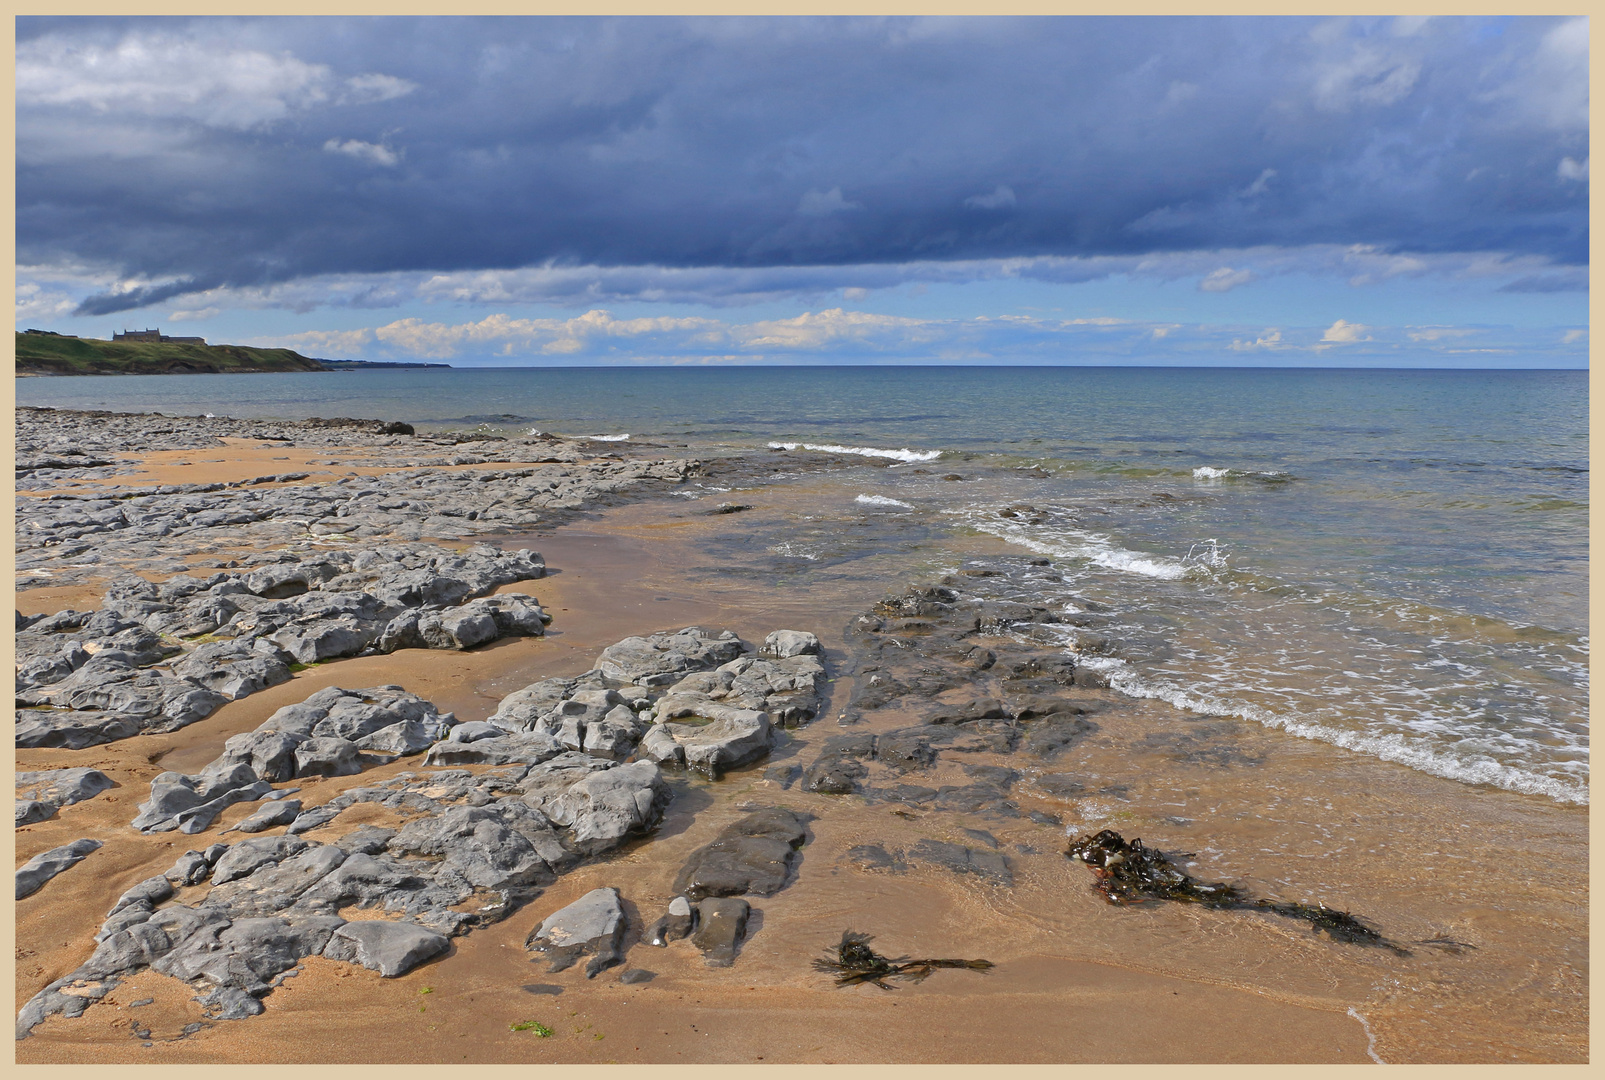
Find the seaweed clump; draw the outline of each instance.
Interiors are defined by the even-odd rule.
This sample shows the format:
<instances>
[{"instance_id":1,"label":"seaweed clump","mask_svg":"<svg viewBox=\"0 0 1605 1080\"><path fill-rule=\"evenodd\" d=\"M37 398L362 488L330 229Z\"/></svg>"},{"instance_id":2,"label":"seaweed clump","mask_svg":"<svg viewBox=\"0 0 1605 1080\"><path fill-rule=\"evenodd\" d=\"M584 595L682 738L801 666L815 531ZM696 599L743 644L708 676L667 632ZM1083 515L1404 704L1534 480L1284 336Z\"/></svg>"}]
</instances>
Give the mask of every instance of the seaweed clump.
<instances>
[{"instance_id":1,"label":"seaweed clump","mask_svg":"<svg viewBox=\"0 0 1605 1080\"><path fill-rule=\"evenodd\" d=\"M1246 890L1232 884L1200 882L1175 866L1164 853L1145 847L1139 838L1128 842L1114 830L1107 830L1075 840L1065 854L1092 867L1096 878L1095 888L1112 904L1133 904L1155 899L1200 904L1209 908L1262 910L1286 918L1310 922L1313 931L1323 932L1336 941L1388 949L1401 957L1411 953L1350 913L1320 905L1252 897ZM1444 942L1462 948L1464 943ZM1423 944L1441 945L1436 941Z\"/></svg>"},{"instance_id":2,"label":"seaweed clump","mask_svg":"<svg viewBox=\"0 0 1605 1080\"><path fill-rule=\"evenodd\" d=\"M870 982L884 989L895 989L884 980L892 977L918 983L938 968L957 968L984 971L996 966L989 960L888 958L873 951L868 944L873 937L847 929L833 954L813 962L815 969L835 976L837 987Z\"/></svg>"}]
</instances>

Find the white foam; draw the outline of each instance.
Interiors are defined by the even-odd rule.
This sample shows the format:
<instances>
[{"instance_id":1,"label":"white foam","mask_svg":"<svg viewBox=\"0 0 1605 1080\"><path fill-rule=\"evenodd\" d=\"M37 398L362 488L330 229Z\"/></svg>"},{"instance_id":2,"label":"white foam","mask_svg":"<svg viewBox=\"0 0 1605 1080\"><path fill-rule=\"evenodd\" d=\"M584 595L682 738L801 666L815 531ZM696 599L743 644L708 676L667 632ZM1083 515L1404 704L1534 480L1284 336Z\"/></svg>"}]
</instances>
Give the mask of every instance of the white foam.
<instances>
[{"instance_id":1,"label":"white foam","mask_svg":"<svg viewBox=\"0 0 1605 1080\"><path fill-rule=\"evenodd\" d=\"M1194 469L1192 474L1195 479L1204 480L1216 480L1226 478L1232 471L1228 469L1218 468L1205 466Z\"/></svg>"},{"instance_id":2,"label":"white foam","mask_svg":"<svg viewBox=\"0 0 1605 1080\"><path fill-rule=\"evenodd\" d=\"M1359 1022L1368 1040L1367 1053L1376 1064L1387 1064L1376 1051L1376 1039L1369 1024L1364 1016L1351 1006L1347 1010L1347 1014Z\"/></svg>"},{"instance_id":3,"label":"white foam","mask_svg":"<svg viewBox=\"0 0 1605 1080\"><path fill-rule=\"evenodd\" d=\"M783 542L766 550L785 557L800 558L810 561L818 561L820 556L817 552L812 552L802 545L789 542Z\"/></svg>"},{"instance_id":4,"label":"white foam","mask_svg":"<svg viewBox=\"0 0 1605 1080\"><path fill-rule=\"evenodd\" d=\"M978 530L1001 538L1037 553L1062 558L1082 559L1108 569L1164 580L1178 580L1187 577L1192 567L1165 557L1130 551L1115 545L1106 536L1069 529L1057 530L1052 539L1043 539L1041 530L1036 536L1026 534L1024 527L998 523L982 518L971 522Z\"/></svg>"},{"instance_id":5,"label":"white foam","mask_svg":"<svg viewBox=\"0 0 1605 1080\"><path fill-rule=\"evenodd\" d=\"M883 496L866 494L860 494L855 497L855 502L869 505L895 507L905 509L914 509L913 505L895 499Z\"/></svg>"},{"instance_id":6,"label":"white foam","mask_svg":"<svg viewBox=\"0 0 1605 1080\"><path fill-rule=\"evenodd\" d=\"M819 452L886 458L906 462L925 462L934 460L940 456L943 451L917 451L906 448L900 449L890 449L870 447L853 447L831 444L813 444L793 442L770 442L766 445L771 449L795 450L800 449Z\"/></svg>"},{"instance_id":7,"label":"white foam","mask_svg":"<svg viewBox=\"0 0 1605 1080\"><path fill-rule=\"evenodd\" d=\"M1557 801L1585 805L1589 803L1588 786L1502 764L1484 756L1463 758L1441 753L1400 733L1378 734L1337 729L1293 715L1280 715L1261 708L1200 692L1189 691L1161 681L1145 679L1119 658L1078 655L1071 649L1078 665L1104 673L1113 689L1132 697L1158 699L1186 711L1209 715L1232 715L1311 740L1323 742L1440 777L1466 783L1491 785L1516 792L1546 796Z\"/></svg>"},{"instance_id":8,"label":"white foam","mask_svg":"<svg viewBox=\"0 0 1605 1080\"><path fill-rule=\"evenodd\" d=\"M585 436L591 441L600 441L604 442L627 441L631 436L627 433L623 434L609 435L597 435Z\"/></svg>"}]
</instances>

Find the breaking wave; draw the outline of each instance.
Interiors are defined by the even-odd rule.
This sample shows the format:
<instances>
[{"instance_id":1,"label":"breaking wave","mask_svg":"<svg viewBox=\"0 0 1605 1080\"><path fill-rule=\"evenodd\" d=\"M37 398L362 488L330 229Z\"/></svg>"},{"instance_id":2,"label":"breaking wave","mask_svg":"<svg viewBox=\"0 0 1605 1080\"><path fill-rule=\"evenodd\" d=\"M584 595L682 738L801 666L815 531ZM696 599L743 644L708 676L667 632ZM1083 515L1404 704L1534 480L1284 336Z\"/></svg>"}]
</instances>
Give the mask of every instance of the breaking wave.
<instances>
[{"instance_id":1,"label":"breaking wave","mask_svg":"<svg viewBox=\"0 0 1605 1080\"><path fill-rule=\"evenodd\" d=\"M941 456L942 451L917 451L906 448L900 449L891 449L871 447L853 447L831 444L817 444L793 442L768 442L767 448L791 451L800 449L818 452L885 458L911 463L932 461Z\"/></svg>"}]
</instances>

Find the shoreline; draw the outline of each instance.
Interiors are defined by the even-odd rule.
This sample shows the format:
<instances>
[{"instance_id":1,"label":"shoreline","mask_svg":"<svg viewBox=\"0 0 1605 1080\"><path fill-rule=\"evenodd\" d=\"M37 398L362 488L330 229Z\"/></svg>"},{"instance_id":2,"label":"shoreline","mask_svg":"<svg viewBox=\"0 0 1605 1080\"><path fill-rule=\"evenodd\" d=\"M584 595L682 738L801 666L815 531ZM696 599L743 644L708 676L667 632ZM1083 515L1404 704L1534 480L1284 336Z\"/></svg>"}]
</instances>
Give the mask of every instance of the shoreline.
<instances>
[{"instance_id":1,"label":"shoreline","mask_svg":"<svg viewBox=\"0 0 1605 1080\"><path fill-rule=\"evenodd\" d=\"M19 769L48 769L95 763L122 786L18 831L18 859L86 834L107 839L92 858L105 865L118 837L130 851L117 870L96 878L69 870L18 906L19 943L40 914L72 947L37 952L18 967L18 1002L83 959L85 936L120 892L171 862L173 852L128 829L127 818L158 770L198 770L233 736L320 687L398 684L469 721L489 716L499 698L538 678L581 674L601 649L625 637L690 625L728 627L755 644L782 626L818 633L834 685L814 723L792 730L770 756L712 783L683 774L659 831L568 872L506 919L455 938L451 953L395 979L317 956L265 998L262 1016L214 1023L186 1038L145 1047L119 1026L161 1013L176 1037L182 1018L200 1015L187 985L147 971L76 1020L50 1018L17 1046L20 1061L289 1061L298 1046L326 1061L329 1048L316 1034L338 1032L352 1060L374 1060L404 1041L421 1061L461 1060L456 1039L468 1039L467 1060L659 1061L874 1061L891 1038L897 1061L1370 1061L1370 1034L1352 1012L1361 999L1350 975L1337 996L1294 978L1272 998L1249 972L1224 968L1211 978L1166 945L1124 966L1113 961L1132 927L1172 913L1105 909L1085 901L1091 878L1057 852L1015 856L1021 896L1072 895L1084 936L1072 955L1053 955L1039 926L1013 940L997 936L1025 913L1016 906L1000 915L986 885L929 868L891 875L854 872L849 850L910 828L882 803L809 792L766 778L771 762L806 762L827 738L859 730L890 731L895 712L863 729L833 722L864 689L848 673L853 646L841 634L848 610L861 611L910 579L841 585L828 595L803 595L707 577L705 545L730 519L692 515L655 492L559 510L553 523L491 537L467 532L446 544L488 540L540 549L550 576L495 589L537 597L554 618L545 636L507 639L469 651L413 650L320 663L171 734L138 736L81 750L18 750ZM670 897L665 885L678 861L751 805L794 805L815 814L797 878L754 906L763 916L730 969L706 969L692 951L631 943L627 965L653 968L658 976L637 986L533 968L520 945L531 924L594 887L614 885L639 908L629 932L638 937ZM984 976L949 971L891 994L871 986L837 990L806 967L869 899L877 942L900 953L990 956L1000 967ZM187 449L142 479L145 488L254 478L268 452L241 442L205 453L219 467L205 472ZM88 600L105 583L85 580L18 593L25 615ZM1116 739L1160 715L1156 705L1114 702L1097 720ZM419 767L416 757L314 785L319 797ZM574 1012L574 1022L547 1041L507 1030L510 1022ZM1220 955L1250 958L1278 933L1246 924ZM1005 838L1055 835L1025 818L978 823ZM227 809L193 847L259 809L246 802ZM140 478L107 474L59 478L82 491ZM1299 748L1288 756L1334 768L1332 748ZM499 467L492 463L426 466L430 476ZM1395 785L1425 795L1443 782L1415 775ZM562 987L556 998L520 990L520 980ZM302 454L277 468L310 468L322 448ZM1276 742L1272 732L1246 732L1244 747ZM260 486L268 491L329 481L310 478ZM1400 1034L1372 1017L1387 1050ZM975 549L995 559L1007 546L988 539ZM373 464L358 475L383 477L404 471ZM1379 763L1359 761L1344 771L1364 776ZM135 990L158 1003L132 1010ZM419 1002L436 1031L420 1033ZM769 501L808 497L764 489ZM916 809L928 830L944 818ZM347 1024L361 1015L360 1042Z\"/></svg>"}]
</instances>

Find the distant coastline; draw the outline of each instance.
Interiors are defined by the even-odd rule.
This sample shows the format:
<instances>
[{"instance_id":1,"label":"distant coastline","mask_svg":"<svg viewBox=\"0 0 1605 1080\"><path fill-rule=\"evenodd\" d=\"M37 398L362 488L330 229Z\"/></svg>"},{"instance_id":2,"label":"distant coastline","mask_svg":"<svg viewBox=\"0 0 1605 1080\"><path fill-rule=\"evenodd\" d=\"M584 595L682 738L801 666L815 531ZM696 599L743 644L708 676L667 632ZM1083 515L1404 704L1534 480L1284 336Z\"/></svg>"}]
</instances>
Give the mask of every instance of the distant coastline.
<instances>
[{"instance_id":1,"label":"distant coastline","mask_svg":"<svg viewBox=\"0 0 1605 1080\"><path fill-rule=\"evenodd\" d=\"M161 340L108 340L72 337L45 331L16 331L16 376L21 377L83 375L207 374L386 370L402 368L447 368L451 365L437 363L330 360L307 357L292 350L205 343L199 339Z\"/></svg>"}]
</instances>

